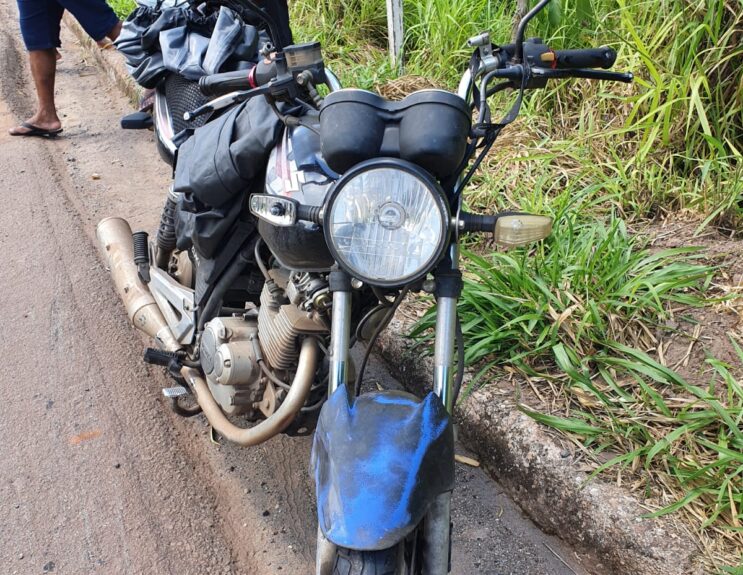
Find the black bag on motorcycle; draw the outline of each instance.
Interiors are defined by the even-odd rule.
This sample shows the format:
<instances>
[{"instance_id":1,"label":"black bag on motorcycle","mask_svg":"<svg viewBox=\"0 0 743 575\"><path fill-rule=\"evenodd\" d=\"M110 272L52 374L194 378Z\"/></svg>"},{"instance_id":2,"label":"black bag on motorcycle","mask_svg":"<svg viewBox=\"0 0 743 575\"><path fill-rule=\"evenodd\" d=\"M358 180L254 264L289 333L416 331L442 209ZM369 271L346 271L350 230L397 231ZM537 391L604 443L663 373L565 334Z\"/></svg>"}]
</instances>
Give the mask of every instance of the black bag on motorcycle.
<instances>
[{"instance_id":1,"label":"black bag on motorcycle","mask_svg":"<svg viewBox=\"0 0 743 575\"><path fill-rule=\"evenodd\" d=\"M204 75L250 67L258 60L257 50L259 43L267 41L268 37L252 25L244 24L230 9L223 7L217 12L205 15L186 6L162 9L139 5L126 19L119 37L115 43L117 48L125 57L129 72L137 83L146 88L154 88L167 73L177 73L194 82Z\"/></svg>"},{"instance_id":2,"label":"black bag on motorcycle","mask_svg":"<svg viewBox=\"0 0 743 575\"><path fill-rule=\"evenodd\" d=\"M200 257L207 260L223 255L225 243L232 240L238 226L241 234L247 234L254 229L250 219L240 217L246 215L245 203L250 194L263 192L266 166L270 152L276 144L281 132L281 123L263 98L254 98L200 128L179 149L175 171L174 191L182 194L177 206L175 223L178 249L185 250L193 246ZM208 285L211 278L201 277ZM215 276L220 269L214 269Z\"/></svg>"}]
</instances>

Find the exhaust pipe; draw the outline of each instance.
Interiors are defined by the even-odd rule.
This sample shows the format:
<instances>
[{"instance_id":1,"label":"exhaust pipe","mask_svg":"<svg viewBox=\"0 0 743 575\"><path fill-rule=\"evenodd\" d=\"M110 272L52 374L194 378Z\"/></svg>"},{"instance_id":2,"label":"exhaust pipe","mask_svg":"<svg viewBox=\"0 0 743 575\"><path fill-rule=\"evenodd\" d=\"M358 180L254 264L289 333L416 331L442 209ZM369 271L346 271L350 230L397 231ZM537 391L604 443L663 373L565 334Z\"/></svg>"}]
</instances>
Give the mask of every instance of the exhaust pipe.
<instances>
[{"instance_id":1,"label":"exhaust pipe","mask_svg":"<svg viewBox=\"0 0 743 575\"><path fill-rule=\"evenodd\" d=\"M197 401L211 425L217 432L228 440L244 447L254 446L264 442L278 434L289 426L305 403L309 394L318 364L319 348L315 338L306 338L302 343L296 374L286 397L277 411L259 424L250 428L240 428L228 420L214 399L205 380L196 369L185 367L181 369L181 374L195 391Z\"/></svg>"},{"instance_id":2,"label":"exhaust pipe","mask_svg":"<svg viewBox=\"0 0 743 575\"><path fill-rule=\"evenodd\" d=\"M103 251L118 293L124 304L130 320L135 327L155 339L163 350L174 352L182 347L175 338L147 286L140 280L134 260L132 232L126 220L116 217L109 217L98 223L96 234Z\"/></svg>"}]
</instances>

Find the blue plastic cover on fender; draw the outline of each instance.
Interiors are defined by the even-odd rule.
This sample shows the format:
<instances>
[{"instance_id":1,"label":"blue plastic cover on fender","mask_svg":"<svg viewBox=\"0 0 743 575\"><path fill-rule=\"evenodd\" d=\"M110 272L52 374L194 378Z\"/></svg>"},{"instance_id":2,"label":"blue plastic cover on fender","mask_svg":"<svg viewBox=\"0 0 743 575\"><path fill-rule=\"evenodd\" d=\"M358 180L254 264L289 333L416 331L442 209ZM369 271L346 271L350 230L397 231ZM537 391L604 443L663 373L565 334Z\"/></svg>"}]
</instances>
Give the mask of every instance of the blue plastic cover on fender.
<instances>
[{"instance_id":1,"label":"blue plastic cover on fender","mask_svg":"<svg viewBox=\"0 0 743 575\"><path fill-rule=\"evenodd\" d=\"M311 462L316 482L319 525L327 539L339 546L361 550L381 550L392 546L408 535L423 517L432 501L441 494L454 488L454 462L453 431L449 416L439 398L432 393L422 400L403 392L386 391L362 395L349 407L345 387L340 387L323 406L315 434Z\"/></svg>"}]
</instances>

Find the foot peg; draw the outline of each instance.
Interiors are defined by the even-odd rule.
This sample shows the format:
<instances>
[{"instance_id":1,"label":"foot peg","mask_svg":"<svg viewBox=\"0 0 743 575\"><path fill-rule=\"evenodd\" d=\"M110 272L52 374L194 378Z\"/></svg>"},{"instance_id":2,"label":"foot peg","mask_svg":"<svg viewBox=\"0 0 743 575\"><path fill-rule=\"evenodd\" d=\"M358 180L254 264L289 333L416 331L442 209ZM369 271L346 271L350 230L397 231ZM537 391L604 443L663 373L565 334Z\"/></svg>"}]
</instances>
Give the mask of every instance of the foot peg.
<instances>
[{"instance_id":1,"label":"foot peg","mask_svg":"<svg viewBox=\"0 0 743 575\"><path fill-rule=\"evenodd\" d=\"M169 374L177 383L185 385L185 381L180 374L182 367L182 363L177 353L164 351L160 349L152 348L146 348L143 360L149 364L162 366L167 368Z\"/></svg>"},{"instance_id":2,"label":"foot peg","mask_svg":"<svg viewBox=\"0 0 743 575\"><path fill-rule=\"evenodd\" d=\"M148 129L153 127L153 120L152 115L144 111L140 111L125 116L121 118L121 128L126 129L133 129L137 130L142 129Z\"/></svg>"},{"instance_id":3,"label":"foot peg","mask_svg":"<svg viewBox=\"0 0 743 575\"><path fill-rule=\"evenodd\" d=\"M145 363L167 367L169 367L172 361L178 361L177 353L165 351L155 348L148 348L145 350L144 359Z\"/></svg>"}]
</instances>

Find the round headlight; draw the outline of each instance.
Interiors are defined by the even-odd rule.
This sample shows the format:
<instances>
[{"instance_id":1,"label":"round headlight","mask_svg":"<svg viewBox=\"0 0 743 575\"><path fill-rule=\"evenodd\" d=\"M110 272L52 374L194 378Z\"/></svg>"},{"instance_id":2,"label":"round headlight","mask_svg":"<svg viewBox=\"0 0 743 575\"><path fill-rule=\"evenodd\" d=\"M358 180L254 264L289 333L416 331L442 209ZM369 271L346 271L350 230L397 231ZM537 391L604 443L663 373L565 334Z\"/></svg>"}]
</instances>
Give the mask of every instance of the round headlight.
<instances>
[{"instance_id":1,"label":"round headlight","mask_svg":"<svg viewBox=\"0 0 743 575\"><path fill-rule=\"evenodd\" d=\"M372 285L385 286L401 286L419 279L437 263L446 248L449 228L449 210L442 190L431 176L413 164L399 160L374 160L359 165L345 175L334 188L325 210L324 229L328 245L341 268L352 276Z\"/></svg>"}]
</instances>

